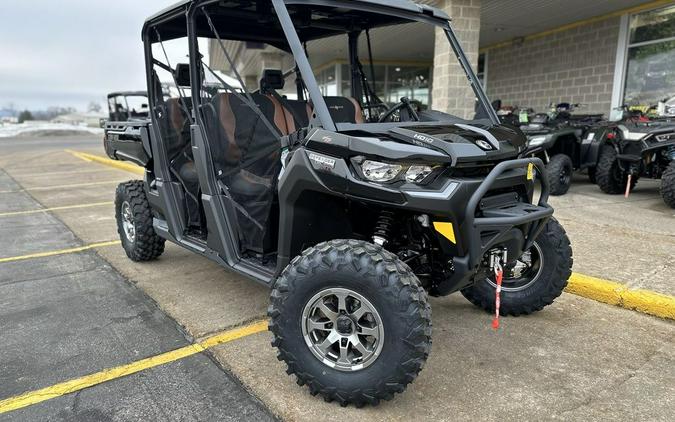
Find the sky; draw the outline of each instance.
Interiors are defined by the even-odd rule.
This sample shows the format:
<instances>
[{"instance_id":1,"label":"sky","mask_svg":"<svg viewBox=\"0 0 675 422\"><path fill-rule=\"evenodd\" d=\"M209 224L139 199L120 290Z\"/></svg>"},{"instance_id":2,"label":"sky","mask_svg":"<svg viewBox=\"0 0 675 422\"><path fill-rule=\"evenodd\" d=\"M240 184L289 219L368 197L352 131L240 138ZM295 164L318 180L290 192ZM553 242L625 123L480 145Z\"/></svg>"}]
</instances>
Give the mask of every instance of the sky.
<instances>
[{"instance_id":1,"label":"sky","mask_svg":"<svg viewBox=\"0 0 675 422\"><path fill-rule=\"evenodd\" d=\"M71 106L83 111L92 100L104 104L107 92L119 90L145 90L145 74L141 33L143 23L147 17L177 1L173 0L116 0L112 1L92 0L3 0L0 15L0 110L12 103L16 109L42 110L50 106Z\"/></svg>"}]
</instances>

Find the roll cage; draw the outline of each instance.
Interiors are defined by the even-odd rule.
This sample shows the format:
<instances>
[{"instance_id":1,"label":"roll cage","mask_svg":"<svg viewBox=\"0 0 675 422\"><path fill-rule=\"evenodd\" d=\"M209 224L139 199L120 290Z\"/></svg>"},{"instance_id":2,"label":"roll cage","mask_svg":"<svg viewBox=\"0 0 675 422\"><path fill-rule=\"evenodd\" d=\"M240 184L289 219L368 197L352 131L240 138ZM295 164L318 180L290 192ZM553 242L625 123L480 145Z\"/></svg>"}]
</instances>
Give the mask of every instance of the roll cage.
<instances>
[{"instance_id":1,"label":"roll cage","mask_svg":"<svg viewBox=\"0 0 675 422\"><path fill-rule=\"evenodd\" d=\"M314 106L316 121L312 124L328 130L349 130L358 129L350 123L336 123L331 116L318 84L304 48L307 42L338 35L347 34L351 38L374 28L410 22L419 22L433 25L443 30L476 95L477 101L492 124L499 124L499 120L468 60L450 24L450 18L445 12L427 5L420 5L408 0L195 0L187 0L170 7L152 16L145 22L142 34L146 46L160 40L164 41L188 36L191 58L199 57L197 38L215 38L209 22L197 12L206 7L218 4L217 14L210 13L221 39L236 41L265 43L293 55L297 72ZM364 95L369 100L367 70L355 68L360 64L354 43L350 42L350 63L354 82L358 81L356 74L360 72L360 83L352 83L352 96L362 103ZM200 60L190 59L191 82L193 87L201 86L202 69ZM152 63L150 50L146 47L146 65L150 70ZM148 71L148 86L153 87L153 82ZM193 90L192 97L198 97L199 91ZM365 110L372 104L363 104ZM199 98L192 98L196 105Z\"/></svg>"},{"instance_id":2,"label":"roll cage","mask_svg":"<svg viewBox=\"0 0 675 422\"><path fill-rule=\"evenodd\" d=\"M107 94L107 103L109 115L109 120L114 121L123 121L132 118L140 119L147 118L147 104L144 104L146 111L134 110L129 104L129 98L145 98L146 103L148 95L146 91L120 91Z\"/></svg>"},{"instance_id":3,"label":"roll cage","mask_svg":"<svg viewBox=\"0 0 675 422\"><path fill-rule=\"evenodd\" d=\"M206 64L199 50L199 38L268 44L293 55L296 74L314 107L308 125L295 132L279 133L272 129L264 135L268 142L273 133L275 148L273 153L270 144L250 144L260 126L255 122L249 134L241 138L250 142L245 148L257 160L256 148L267 154L279 154L292 136L302 134L304 129L320 128L332 132L358 130L362 123L335 123L319 87L305 50L305 42L333 36L356 34L375 28L411 22L430 24L444 31L483 109L488 111L488 125L498 125L499 121L454 34L447 15L436 9L403 0L386 1L364 0L195 0L182 2L146 20L142 33L144 43L151 123L149 127L153 161L146 176L154 209L159 218L155 228L162 236L259 280L271 280L275 272L270 266L276 260L277 270L285 265L287 245L278 244L278 259L268 260L267 254L275 250L275 238L270 248L267 233L253 233L267 230L279 240L288 234L282 232L284 210L271 212L270 207L274 207L277 169L269 167L244 170L250 163L241 158L227 164L249 183L245 189L239 189L224 167L216 143L231 136L212 137L213 121L207 121L203 106L210 106L203 99ZM245 105L255 111L269 129L272 118L261 115L260 106L246 90L238 93L226 84L230 100L222 102L219 111ZM169 63L163 43L172 40L186 38L190 63ZM156 73L159 69L170 74L180 96L166 101ZM267 183L263 201L258 199L257 204L265 203L262 211L246 205L252 184ZM368 89L367 72L361 67L353 78L362 80L362 89ZM249 235L256 238L250 244L264 245L257 250L241 241ZM166 56L166 64L152 55L155 44L162 46L158 57ZM385 127L404 126L414 122L379 123ZM359 64L352 41L351 65ZM277 156L266 161L271 165L281 164ZM256 263L244 258L255 252ZM358 96L358 88L352 87L352 96ZM452 119L434 123L459 123ZM276 214L278 227L269 218ZM377 124L369 123L371 129L379 129ZM248 220L250 227L244 228L243 220ZM422 126L432 122L415 122ZM254 212L267 217L256 218ZM246 127L246 121L236 127Z\"/></svg>"}]
</instances>

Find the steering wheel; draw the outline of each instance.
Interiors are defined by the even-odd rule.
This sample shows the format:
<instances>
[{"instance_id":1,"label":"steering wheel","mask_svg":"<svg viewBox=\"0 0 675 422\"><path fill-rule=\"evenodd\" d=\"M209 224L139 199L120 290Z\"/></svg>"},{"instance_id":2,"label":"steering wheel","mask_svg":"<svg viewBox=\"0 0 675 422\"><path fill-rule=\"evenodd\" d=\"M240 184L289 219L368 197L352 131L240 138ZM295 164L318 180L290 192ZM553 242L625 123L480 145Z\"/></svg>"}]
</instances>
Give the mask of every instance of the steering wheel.
<instances>
[{"instance_id":1,"label":"steering wheel","mask_svg":"<svg viewBox=\"0 0 675 422\"><path fill-rule=\"evenodd\" d=\"M400 112L401 110L406 109L409 113L413 121L420 121L419 116L407 97L401 97L400 102L389 109L379 118L378 123L382 123L385 122L393 116L396 112Z\"/></svg>"}]
</instances>

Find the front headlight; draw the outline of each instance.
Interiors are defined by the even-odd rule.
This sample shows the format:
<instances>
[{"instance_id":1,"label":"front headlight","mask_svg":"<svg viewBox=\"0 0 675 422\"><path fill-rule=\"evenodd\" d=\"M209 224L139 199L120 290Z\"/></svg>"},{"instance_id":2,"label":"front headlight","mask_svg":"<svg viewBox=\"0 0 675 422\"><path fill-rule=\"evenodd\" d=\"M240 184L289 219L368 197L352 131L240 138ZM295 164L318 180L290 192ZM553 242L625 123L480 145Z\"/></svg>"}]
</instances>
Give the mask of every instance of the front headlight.
<instances>
[{"instance_id":1,"label":"front headlight","mask_svg":"<svg viewBox=\"0 0 675 422\"><path fill-rule=\"evenodd\" d=\"M365 160L361 157L357 157L351 161L360 168L360 172L365 179L373 182L384 183L398 181L404 181L411 183L419 184L425 181L439 167L430 165L420 164L407 164L389 163L370 160Z\"/></svg>"},{"instance_id":2,"label":"front headlight","mask_svg":"<svg viewBox=\"0 0 675 422\"><path fill-rule=\"evenodd\" d=\"M400 174L403 169L403 166L396 164L392 164L368 160L365 160L361 165L361 169L365 177L369 180L375 182L387 182L393 180Z\"/></svg>"},{"instance_id":3,"label":"front headlight","mask_svg":"<svg viewBox=\"0 0 675 422\"><path fill-rule=\"evenodd\" d=\"M547 137L545 136L534 136L536 137L532 137L528 142L529 147L533 147L541 145L545 142L546 142Z\"/></svg>"},{"instance_id":4,"label":"front headlight","mask_svg":"<svg viewBox=\"0 0 675 422\"><path fill-rule=\"evenodd\" d=\"M426 165L412 165L406 172L405 177L406 181L410 183L417 183L421 182L429 176L433 171L433 167Z\"/></svg>"}]
</instances>

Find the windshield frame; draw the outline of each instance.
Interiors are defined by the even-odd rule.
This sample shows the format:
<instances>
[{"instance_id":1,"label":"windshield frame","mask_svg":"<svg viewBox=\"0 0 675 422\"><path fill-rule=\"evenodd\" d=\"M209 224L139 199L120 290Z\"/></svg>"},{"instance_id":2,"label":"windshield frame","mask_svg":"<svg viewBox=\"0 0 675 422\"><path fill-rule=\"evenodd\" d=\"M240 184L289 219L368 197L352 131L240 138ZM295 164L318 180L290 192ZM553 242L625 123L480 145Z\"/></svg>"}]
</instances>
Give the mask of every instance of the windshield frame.
<instances>
[{"instance_id":1,"label":"windshield frame","mask_svg":"<svg viewBox=\"0 0 675 422\"><path fill-rule=\"evenodd\" d=\"M338 126L342 128L344 124L336 124L330 114L326 103L322 95L313 69L288 10L287 5L297 5L338 7L356 11L367 12L402 19L411 23L416 22L432 25L444 31L452 49L470 84L479 103L484 109L493 125L499 124L499 119L492 107L450 24L450 18L441 11L431 7L418 5L417 12L411 9L364 1L332 0L271 0L273 8L290 51L293 55L297 67L314 107L315 119L310 123L310 127L320 126L327 130L338 131ZM218 0L203 1L190 3L187 12L187 31L190 47L190 65L192 86L200 86L198 61L193 59L194 55L198 53L197 39L198 35L198 26L196 19L198 9L218 3ZM401 125L411 122L400 122Z\"/></svg>"},{"instance_id":2,"label":"windshield frame","mask_svg":"<svg viewBox=\"0 0 675 422\"><path fill-rule=\"evenodd\" d=\"M360 2L339 0L272 0L278 16L301 73L317 112L317 116L325 128L336 128L333 130L345 130L357 127L364 128L373 123L355 124L336 124L329 113L305 51L299 38L296 30L285 6L292 4L344 7L348 9L389 15L415 22L430 24L444 31L452 49L470 84L480 104L486 111L490 122L494 125L498 125L500 121L468 59L465 54L457 37L451 25L451 19L413 12L391 6ZM280 12L281 7L288 18L284 23ZM400 122L399 126L406 123L420 123L418 122ZM310 89L310 85L314 85L315 90ZM473 120L457 119L469 122ZM286 29L288 24L291 30ZM302 66L300 61L305 62Z\"/></svg>"}]
</instances>

